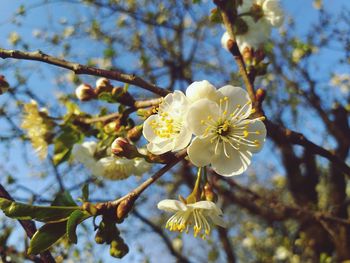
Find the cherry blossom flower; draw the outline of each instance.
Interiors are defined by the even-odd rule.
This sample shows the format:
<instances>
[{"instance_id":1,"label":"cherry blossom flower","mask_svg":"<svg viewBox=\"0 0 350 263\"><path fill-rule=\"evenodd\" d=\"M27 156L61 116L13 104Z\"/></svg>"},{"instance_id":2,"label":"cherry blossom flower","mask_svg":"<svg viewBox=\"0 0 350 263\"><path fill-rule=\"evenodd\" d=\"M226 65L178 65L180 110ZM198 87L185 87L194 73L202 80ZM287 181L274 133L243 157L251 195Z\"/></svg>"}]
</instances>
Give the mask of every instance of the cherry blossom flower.
<instances>
[{"instance_id":1,"label":"cherry blossom flower","mask_svg":"<svg viewBox=\"0 0 350 263\"><path fill-rule=\"evenodd\" d=\"M174 93L168 94L160 105L157 114L151 116L144 122L143 131L144 137L150 142L147 146L147 148L151 153L159 155L169 151L178 151L185 148L190 142L192 135L187 126L185 120L189 104L189 102L185 95L180 91L175 91Z\"/></svg>"},{"instance_id":2,"label":"cherry blossom flower","mask_svg":"<svg viewBox=\"0 0 350 263\"><path fill-rule=\"evenodd\" d=\"M262 22L267 24L273 27L279 27L282 25L284 18L284 13L281 7L280 2L279 0L245 0L239 9L240 13L252 12L256 14L257 14L261 13L261 17L257 17L259 18L257 22Z\"/></svg>"},{"instance_id":3,"label":"cherry blossom flower","mask_svg":"<svg viewBox=\"0 0 350 263\"><path fill-rule=\"evenodd\" d=\"M241 52L243 52L245 48L249 48L258 49L266 42L270 36L272 27L279 27L282 25L284 18L284 14L282 9L281 9L279 0L245 0L243 4L239 9L239 13L245 14L249 13L253 15L251 16L246 15L241 17L247 25L248 29L245 33L236 35L235 38L238 46ZM221 38L221 43L224 48L227 49L227 42L230 38L229 34L226 31Z\"/></svg>"},{"instance_id":4,"label":"cherry blossom flower","mask_svg":"<svg viewBox=\"0 0 350 263\"><path fill-rule=\"evenodd\" d=\"M212 226L217 225L222 227L226 227L226 224L222 218L222 213L221 209L216 206L216 204L210 201L200 201L190 204L186 204L180 201L167 199L162 201L158 203L158 209L166 211L176 213L167 220L166 227L171 231L176 231L188 233L190 228L193 226L193 230L194 236L200 235L204 240L205 237L210 235Z\"/></svg>"},{"instance_id":5,"label":"cherry blossom flower","mask_svg":"<svg viewBox=\"0 0 350 263\"><path fill-rule=\"evenodd\" d=\"M202 167L210 164L216 173L225 176L231 176L243 173L247 168L251 161L252 153L259 152L264 143L266 135L266 129L264 124L260 118L254 119L247 119L253 112L252 105L247 92L241 88L228 85L219 89L217 92L220 97L219 103L205 98L197 101L190 106L187 118L188 125L190 129L196 136L191 143L187 150L189 158L195 166Z\"/></svg>"},{"instance_id":6,"label":"cherry blossom flower","mask_svg":"<svg viewBox=\"0 0 350 263\"><path fill-rule=\"evenodd\" d=\"M98 160L95 166L92 170L92 173L96 176L100 176L112 180L122 180L127 178L132 175L141 176L151 168L151 164L147 162L142 158L138 158L130 159L111 156L109 157L105 157Z\"/></svg>"}]
</instances>

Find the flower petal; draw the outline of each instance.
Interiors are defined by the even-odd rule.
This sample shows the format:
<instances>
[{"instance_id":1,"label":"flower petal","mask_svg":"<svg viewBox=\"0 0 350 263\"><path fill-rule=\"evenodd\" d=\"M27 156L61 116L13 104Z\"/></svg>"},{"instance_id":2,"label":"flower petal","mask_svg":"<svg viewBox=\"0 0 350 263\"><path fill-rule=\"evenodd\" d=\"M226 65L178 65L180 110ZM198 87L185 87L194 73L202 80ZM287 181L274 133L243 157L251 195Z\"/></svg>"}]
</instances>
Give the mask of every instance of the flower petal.
<instances>
[{"instance_id":1,"label":"flower petal","mask_svg":"<svg viewBox=\"0 0 350 263\"><path fill-rule=\"evenodd\" d=\"M206 80L202 80L204 81L196 81L191 84L186 90L186 95L190 102L192 102L192 103L201 99L208 98L206 99L217 101L218 97L216 93L216 89L211 83Z\"/></svg>"},{"instance_id":2,"label":"flower petal","mask_svg":"<svg viewBox=\"0 0 350 263\"><path fill-rule=\"evenodd\" d=\"M216 211L217 208L215 203L214 203L210 201L199 201L197 202L192 204L188 204L187 206L192 207L196 209L198 209L211 210Z\"/></svg>"},{"instance_id":3,"label":"flower petal","mask_svg":"<svg viewBox=\"0 0 350 263\"><path fill-rule=\"evenodd\" d=\"M187 151L189 158L192 163L198 167L202 167L208 165L213 157L214 153L214 148L212 143L211 143L209 138L203 138L195 137L191 144L190 145L187 149Z\"/></svg>"},{"instance_id":4,"label":"flower petal","mask_svg":"<svg viewBox=\"0 0 350 263\"><path fill-rule=\"evenodd\" d=\"M237 129L238 128L242 126L246 127L247 134L248 134L244 139L250 142L251 142L252 145L241 144L239 145L239 149L245 151L249 151L253 153L259 152L263 146L265 141L267 131L265 125L262 121L258 120L250 120L248 119L241 122L237 125Z\"/></svg>"},{"instance_id":5,"label":"flower petal","mask_svg":"<svg viewBox=\"0 0 350 263\"><path fill-rule=\"evenodd\" d=\"M199 136L203 134L208 126L207 127L207 123L202 124L202 120L206 122L211 122L208 118L215 120L219 118L220 109L217 103L214 102L208 99L202 99L193 103L190 107L187 116L187 125L189 128L194 134Z\"/></svg>"},{"instance_id":6,"label":"flower petal","mask_svg":"<svg viewBox=\"0 0 350 263\"><path fill-rule=\"evenodd\" d=\"M147 150L152 153L158 155L165 153L172 150L173 148L173 141L172 139L168 139L163 141L155 143L149 143L147 146Z\"/></svg>"},{"instance_id":7,"label":"flower petal","mask_svg":"<svg viewBox=\"0 0 350 263\"><path fill-rule=\"evenodd\" d=\"M228 176L226 177L242 174L248 167L251 161L252 154L248 151L238 151L226 144L226 153L228 154L229 158L225 155L222 144L221 144L217 153L211 163L213 170L217 173L223 176Z\"/></svg>"},{"instance_id":8,"label":"flower petal","mask_svg":"<svg viewBox=\"0 0 350 263\"><path fill-rule=\"evenodd\" d=\"M146 119L143 125L143 135L148 141L152 141L158 136L154 133L154 129L153 129L151 124L155 122L158 122L158 115L152 115Z\"/></svg>"},{"instance_id":9,"label":"flower petal","mask_svg":"<svg viewBox=\"0 0 350 263\"><path fill-rule=\"evenodd\" d=\"M187 206L183 203L181 201L175 200L167 199L159 202L157 206L158 208L158 209L170 212L185 211L187 210Z\"/></svg>"},{"instance_id":10,"label":"flower petal","mask_svg":"<svg viewBox=\"0 0 350 263\"><path fill-rule=\"evenodd\" d=\"M227 227L227 223L224 221L222 217L215 214L212 214L208 213L209 218L211 219L214 224L222 227L225 228Z\"/></svg>"},{"instance_id":11,"label":"flower petal","mask_svg":"<svg viewBox=\"0 0 350 263\"><path fill-rule=\"evenodd\" d=\"M177 138L175 138L174 142L174 146L173 151L178 151L184 149L190 142L192 137L192 133L187 127L183 127Z\"/></svg>"},{"instance_id":12,"label":"flower petal","mask_svg":"<svg viewBox=\"0 0 350 263\"><path fill-rule=\"evenodd\" d=\"M229 114L235 111L236 109L240 111L239 117L242 119L248 118L251 113L252 108L252 104L248 94L245 90L240 87L236 87L231 85L226 85L219 89L218 92L221 96L229 98L228 99L228 112Z\"/></svg>"}]
</instances>

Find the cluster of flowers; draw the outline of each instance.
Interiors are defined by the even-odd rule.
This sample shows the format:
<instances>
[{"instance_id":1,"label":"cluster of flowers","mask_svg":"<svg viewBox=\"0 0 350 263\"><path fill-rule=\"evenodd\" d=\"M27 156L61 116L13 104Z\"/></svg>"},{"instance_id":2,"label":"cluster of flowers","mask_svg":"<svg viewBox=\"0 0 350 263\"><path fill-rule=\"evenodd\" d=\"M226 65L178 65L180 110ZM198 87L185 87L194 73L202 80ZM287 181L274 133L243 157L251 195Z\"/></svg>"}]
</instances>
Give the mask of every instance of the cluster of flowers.
<instances>
[{"instance_id":1,"label":"cluster of flowers","mask_svg":"<svg viewBox=\"0 0 350 263\"><path fill-rule=\"evenodd\" d=\"M149 142L147 149L154 154L162 154L170 151L174 152L187 148L188 157L193 164L201 168L210 164L215 172L224 176L231 176L241 174L247 169L253 153L259 151L265 142L266 130L261 118L249 119L253 112L252 103L247 92L241 88L228 85L217 90L209 81L203 80L191 84L186 91L186 95L179 90L166 96L154 114L149 117L144 123L143 130L143 135ZM205 197L204 200L200 198L190 198L178 200L164 200L158 203L159 209L174 213L167 222L166 227L171 231L188 232L192 225L194 236L200 235L203 239L211 233L211 225L218 225L222 227L226 225L222 217L223 213L210 198ZM194 188L194 192L199 190Z\"/></svg>"},{"instance_id":2,"label":"cluster of flowers","mask_svg":"<svg viewBox=\"0 0 350 263\"><path fill-rule=\"evenodd\" d=\"M240 34L237 34L235 37L237 44L242 53L246 48L252 48L256 50L260 48L263 43L266 43L270 35L272 27L279 27L282 25L284 18L284 14L282 9L281 9L279 0L245 0L238 10L241 17L248 27L246 31L244 31ZM230 38L229 34L225 32L221 40L223 47L227 50L227 42Z\"/></svg>"},{"instance_id":3,"label":"cluster of flowers","mask_svg":"<svg viewBox=\"0 0 350 263\"><path fill-rule=\"evenodd\" d=\"M261 118L249 119L250 115L254 112L251 101L247 92L241 88L227 85L217 90L208 80L193 82L186 90L186 95L180 91L168 94L160 105L156 114L152 115L144 122L143 135L150 142L146 147L151 153L159 155L170 151L175 152L183 149L188 146L187 151L190 161L199 168L210 164L215 172L224 176L231 176L243 173L251 162L252 153L259 152L265 142L266 130ZM193 133L195 136L192 141Z\"/></svg>"},{"instance_id":4,"label":"cluster of flowers","mask_svg":"<svg viewBox=\"0 0 350 263\"><path fill-rule=\"evenodd\" d=\"M132 175L140 176L147 172L151 168L151 164L147 162L142 158L129 159L122 157L110 156L104 157L98 160L94 158L97 148L97 143L93 141L87 141L81 144L76 144L73 148L72 154L77 161L83 163L85 167L89 169L93 175L103 177L107 179L114 180L122 180L127 178Z\"/></svg>"}]
</instances>

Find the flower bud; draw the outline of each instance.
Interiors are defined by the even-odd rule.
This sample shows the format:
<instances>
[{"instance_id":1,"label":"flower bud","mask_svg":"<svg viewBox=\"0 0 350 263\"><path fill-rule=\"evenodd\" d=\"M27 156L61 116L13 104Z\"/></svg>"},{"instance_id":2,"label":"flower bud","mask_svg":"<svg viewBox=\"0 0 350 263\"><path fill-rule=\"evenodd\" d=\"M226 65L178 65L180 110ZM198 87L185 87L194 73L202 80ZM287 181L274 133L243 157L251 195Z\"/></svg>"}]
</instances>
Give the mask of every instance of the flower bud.
<instances>
[{"instance_id":1,"label":"flower bud","mask_svg":"<svg viewBox=\"0 0 350 263\"><path fill-rule=\"evenodd\" d=\"M140 157L140 155L135 145L131 144L127 139L120 137L118 137L118 138L114 140L111 146L111 152L115 155L121 157L125 157L129 159L132 159L136 157Z\"/></svg>"},{"instance_id":2,"label":"flower bud","mask_svg":"<svg viewBox=\"0 0 350 263\"><path fill-rule=\"evenodd\" d=\"M255 96L257 101L261 102L265 99L266 93L266 91L260 88L258 89L257 90Z\"/></svg>"},{"instance_id":3,"label":"flower bud","mask_svg":"<svg viewBox=\"0 0 350 263\"><path fill-rule=\"evenodd\" d=\"M99 78L96 82L96 94L99 94L103 92L111 92L113 88L113 87L110 82L107 78Z\"/></svg>"},{"instance_id":4,"label":"flower bud","mask_svg":"<svg viewBox=\"0 0 350 263\"><path fill-rule=\"evenodd\" d=\"M76 88L75 93L77 98L82 101L88 101L95 98L95 94L94 90L90 85L86 84L81 84Z\"/></svg>"},{"instance_id":5,"label":"flower bud","mask_svg":"<svg viewBox=\"0 0 350 263\"><path fill-rule=\"evenodd\" d=\"M203 192L206 200L208 201L215 202L217 201L217 196L215 192L213 191L212 186L208 183L206 183L203 190L204 190Z\"/></svg>"},{"instance_id":6,"label":"flower bud","mask_svg":"<svg viewBox=\"0 0 350 263\"><path fill-rule=\"evenodd\" d=\"M135 195L130 195L132 196L129 196L125 199L118 205L116 213L117 219L122 220L126 217L132 208L134 204L136 197L135 199Z\"/></svg>"},{"instance_id":7,"label":"flower bud","mask_svg":"<svg viewBox=\"0 0 350 263\"><path fill-rule=\"evenodd\" d=\"M132 95L128 92L122 87L114 87L112 90L112 96L118 98L118 102L124 105L131 106L131 107L134 106L135 101Z\"/></svg>"},{"instance_id":8,"label":"flower bud","mask_svg":"<svg viewBox=\"0 0 350 263\"><path fill-rule=\"evenodd\" d=\"M143 125L138 125L131 129L127 132L127 138L132 141L135 142L139 140L142 135Z\"/></svg>"},{"instance_id":9,"label":"flower bud","mask_svg":"<svg viewBox=\"0 0 350 263\"><path fill-rule=\"evenodd\" d=\"M128 246L124 243L123 239L119 238L119 239L114 240L111 242L110 249L110 255L113 257L117 258L121 258L125 256L129 251L129 250Z\"/></svg>"}]
</instances>

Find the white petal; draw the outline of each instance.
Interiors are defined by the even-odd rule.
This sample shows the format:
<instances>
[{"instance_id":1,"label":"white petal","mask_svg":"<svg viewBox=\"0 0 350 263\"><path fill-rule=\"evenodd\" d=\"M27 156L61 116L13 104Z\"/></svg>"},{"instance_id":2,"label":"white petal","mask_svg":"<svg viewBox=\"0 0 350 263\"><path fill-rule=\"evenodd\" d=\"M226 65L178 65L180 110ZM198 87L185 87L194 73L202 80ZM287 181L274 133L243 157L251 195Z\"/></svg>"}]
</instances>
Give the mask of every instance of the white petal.
<instances>
[{"instance_id":1,"label":"white petal","mask_svg":"<svg viewBox=\"0 0 350 263\"><path fill-rule=\"evenodd\" d=\"M177 138L175 138L174 143L174 147L172 151L178 151L184 149L190 142L192 137L192 133L188 128L184 127L183 127Z\"/></svg>"},{"instance_id":2,"label":"white petal","mask_svg":"<svg viewBox=\"0 0 350 263\"><path fill-rule=\"evenodd\" d=\"M228 97L228 114L232 113L233 112L238 108L236 107L242 107L240 113L242 119L249 117L250 113L251 113L252 105L249 95L245 90L240 87L236 87L231 85L226 85L218 90L219 93L224 97Z\"/></svg>"},{"instance_id":3,"label":"white petal","mask_svg":"<svg viewBox=\"0 0 350 263\"><path fill-rule=\"evenodd\" d=\"M249 146L244 144L240 144L239 148L241 149L239 150L249 151L253 153L259 152L263 146L266 138L266 132L267 134L266 128L263 122L259 120L250 120L248 119L241 122L237 125L237 129L238 127L243 126L247 127L246 131L248 132L248 136L244 138L244 139L249 141L253 143L256 142L254 146Z\"/></svg>"},{"instance_id":4,"label":"white petal","mask_svg":"<svg viewBox=\"0 0 350 263\"><path fill-rule=\"evenodd\" d=\"M214 155L214 147L209 138L203 138L196 137L191 143L187 150L188 155L191 162L198 167L202 167L208 165L211 161Z\"/></svg>"},{"instance_id":5,"label":"white petal","mask_svg":"<svg viewBox=\"0 0 350 263\"><path fill-rule=\"evenodd\" d=\"M159 155L167 152L172 150L173 148L173 144L174 144L172 139L167 139L167 140L157 143L149 143L147 146L148 151L154 154Z\"/></svg>"},{"instance_id":6,"label":"white petal","mask_svg":"<svg viewBox=\"0 0 350 263\"><path fill-rule=\"evenodd\" d=\"M232 176L242 174L248 167L251 161L252 154L247 151L238 151L226 144L226 151L230 157L228 158L225 154L222 145L220 145L218 153L212 161L211 164L214 171L219 174L223 176Z\"/></svg>"},{"instance_id":7,"label":"white petal","mask_svg":"<svg viewBox=\"0 0 350 263\"><path fill-rule=\"evenodd\" d=\"M229 40L231 39L228 32L226 32L222 35L221 42L222 47L228 51L229 51L227 45L228 40Z\"/></svg>"},{"instance_id":8,"label":"white petal","mask_svg":"<svg viewBox=\"0 0 350 263\"><path fill-rule=\"evenodd\" d=\"M202 99L193 103L190 107L187 116L187 125L192 132L196 135L203 135L207 127L207 125L201 123L202 120L207 121L210 116L213 120L217 120L219 117L220 109L217 103L207 99Z\"/></svg>"},{"instance_id":9,"label":"white petal","mask_svg":"<svg viewBox=\"0 0 350 263\"><path fill-rule=\"evenodd\" d=\"M154 122L158 122L159 116L157 115L152 115L146 119L143 125L143 135L148 141L152 142L156 139L157 135L154 133L154 129L151 126L152 123Z\"/></svg>"},{"instance_id":10,"label":"white petal","mask_svg":"<svg viewBox=\"0 0 350 263\"><path fill-rule=\"evenodd\" d=\"M187 206L192 207L197 209L212 210L215 212L217 207L216 208L216 204L210 201L200 201L192 204L188 204Z\"/></svg>"},{"instance_id":11,"label":"white petal","mask_svg":"<svg viewBox=\"0 0 350 263\"><path fill-rule=\"evenodd\" d=\"M209 218L211 219L214 224L222 227L225 228L227 227L227 223L223 220L223 218L215 214L212 214L208 213Z\"/></svg>"},{"instance_id":12,"label":"white petal","mask_svg":"<svg viewBox=\"0 0 350 263\"><path fill-rule=\"evenodd\" d=\"M183 203L177 200L166 199L159 202L157 206L158 208L158 209L170 212L185 211L187 210L187 206Z\"/></svg>"},{"instance_id":13,"label":"white petal","mask_svg":"<svg viewBox=\"0 0 350 263\"><path fill-rule=\"evenodd\" d=\"M192 83L186 90L186 95L190 102L194 102L200 99L202 99L206 98L210 100L217 100L216 88L209 82L206 80L202 80L204 81L197 81Z\"/></svg>"}]
</instances>

